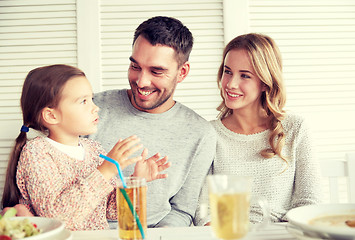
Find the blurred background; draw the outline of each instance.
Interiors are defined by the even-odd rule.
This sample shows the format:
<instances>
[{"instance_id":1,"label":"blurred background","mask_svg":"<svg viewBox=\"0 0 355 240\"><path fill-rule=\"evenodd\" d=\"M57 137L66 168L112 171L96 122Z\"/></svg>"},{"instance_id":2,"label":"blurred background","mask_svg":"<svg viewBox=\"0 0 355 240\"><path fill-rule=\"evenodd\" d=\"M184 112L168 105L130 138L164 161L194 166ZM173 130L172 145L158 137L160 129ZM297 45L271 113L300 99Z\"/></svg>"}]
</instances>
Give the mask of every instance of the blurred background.
<instances>
[{"instance_id":1,"label":"blurred background","mask_svg":"<svg viewBox=\"0 0 355 240\"><path fill-rule=\"evenodd\" d=\"M19 103L22 85L27 73L34 68L45 65L61 63L79 67L85 72L95 92L119 88L129 88L127 74L134 30L142 22L151 17L160 15L178 18L192 31L195 41L190 59L191 69L189 76L179 85L174 98L191 108L208 120L216 119L217 113L216 108L221 100L216 82L216 76L225 44L237 35L252 32L267 34L273 38L280 48L283 57L284 69L284 77L287 93L287 110L298 113L306 117L312 128L319 160L335 159L343 160L346 152L355 151L355 1L351 0L330 1L326 0L152 0L133 0L127 1L105 0L0 0L0 193L2 193L7 162L12 145L20 130L22 119ZM346 182L344 179L341 189L342 199L346 199ZM325 193L325 202L328 197Z\"/></svg>"}]
</instances>

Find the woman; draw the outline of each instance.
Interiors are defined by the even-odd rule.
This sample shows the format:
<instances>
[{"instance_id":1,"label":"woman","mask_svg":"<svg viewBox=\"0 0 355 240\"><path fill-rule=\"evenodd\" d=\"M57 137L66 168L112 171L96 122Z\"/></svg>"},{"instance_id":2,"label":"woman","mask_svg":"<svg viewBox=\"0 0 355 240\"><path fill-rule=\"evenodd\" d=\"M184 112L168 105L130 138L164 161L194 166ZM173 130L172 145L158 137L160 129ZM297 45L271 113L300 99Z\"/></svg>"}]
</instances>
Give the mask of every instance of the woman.
<instances>
[{"instance_id":1,"label":"woman","mask_svg":"<svg viewBox=\"0 0 355 240\"><path fill-rule=\"evenodd\" d=\"M319 202L320 196L319 185L320 177L307 126L302 118L293 114L286 114L283 108L286 100L282 76L282 64L280 52L274 41L268 36L253 33L236 37L224 48L223 60L218 73L218 83L223 101L218 108L220 112L218 119L211 122L217 132L218 138L216 158L210 170L210 174L220 174L249 175L254 177L253 195L262 196L268 200L271 212L271 220L277 222L286 220L285 215L287 211L295 207ZM251 206L250 221L254 223L261 221L261 210L255 206ZM210 218L197 211L196 215L195 224L200 225L208 224ZM204 185L200 198L200 205L208 202L207 187Z\"/></svg>"}]
</instances>

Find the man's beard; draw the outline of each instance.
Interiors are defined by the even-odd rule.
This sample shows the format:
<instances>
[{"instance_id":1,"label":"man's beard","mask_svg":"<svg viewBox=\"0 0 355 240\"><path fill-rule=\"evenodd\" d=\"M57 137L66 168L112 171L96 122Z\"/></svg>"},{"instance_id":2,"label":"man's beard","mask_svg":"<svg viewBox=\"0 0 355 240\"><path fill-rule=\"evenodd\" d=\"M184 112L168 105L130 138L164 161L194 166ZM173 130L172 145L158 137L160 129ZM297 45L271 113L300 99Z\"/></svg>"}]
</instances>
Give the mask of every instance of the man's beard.
<instances>
[{"instance_id":1,"label":"man's beard","mask_svg":"<svg viewBox=\"0 0 355 240\"><path fill-rule=\"evenodd\" d=\"M174 90L173 88L173 91L171 91L168 95L164 96L163 97L162 95L163 99L158 99L158 102L157 102L153 105L149 107L148 107L141 105L139 101L137 101L136 96L137 92L132 93L134 101L136 105L137 106L142 109L145 110L150 110L160 107L162 105L171 97L172 93Z\"/></svg>"},{"instance_id":2,"label":"man's beard","mask_svg":"<svg viewBox=\"0 0 355 240\"><path fill-rule=\"evenodd\" d=\"M147 107L143 105L143 106L141 105L139 101L137 101L138 97L135 96L138 94L138 86L135 84L137 83L129 83L131 84L131 89L133 89L135 88L136 91L132 91L133 99L137 107L138 106L140 109L145 110L152 110L159 107L169 100L169 99L173 94L176 88L177 84L177 76L176 76L173 81L174 81L174 86L172 86L170 92L167 93L159 98L156 103L151 106ZM159 90L155 90L159 93L162 92ZM134 88L132 87L134 86ZM132 85L133 84L133 86Z\"/></svg>"}]
</instances>

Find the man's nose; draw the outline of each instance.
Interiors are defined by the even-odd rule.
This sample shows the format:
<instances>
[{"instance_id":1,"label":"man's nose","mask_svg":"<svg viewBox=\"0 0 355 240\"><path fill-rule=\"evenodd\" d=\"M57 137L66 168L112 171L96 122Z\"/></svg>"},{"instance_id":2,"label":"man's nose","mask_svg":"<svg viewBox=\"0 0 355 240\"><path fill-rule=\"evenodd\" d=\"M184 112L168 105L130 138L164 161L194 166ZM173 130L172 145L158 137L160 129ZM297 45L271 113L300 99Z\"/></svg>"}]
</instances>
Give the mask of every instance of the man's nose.
<instances>
[{"instance_id":1,"label":"man's nose","mask_svg":"<svg viewBox=\"0 0 355 240\"><path fill-rule=\"evenodd\" d=\"M137 82L136 82L138 87L141 88L148 86L150 86L151 82L150 79L150 75L147 73L143 71L142 70L138 76Z\"/></svg>"}]
</instances>

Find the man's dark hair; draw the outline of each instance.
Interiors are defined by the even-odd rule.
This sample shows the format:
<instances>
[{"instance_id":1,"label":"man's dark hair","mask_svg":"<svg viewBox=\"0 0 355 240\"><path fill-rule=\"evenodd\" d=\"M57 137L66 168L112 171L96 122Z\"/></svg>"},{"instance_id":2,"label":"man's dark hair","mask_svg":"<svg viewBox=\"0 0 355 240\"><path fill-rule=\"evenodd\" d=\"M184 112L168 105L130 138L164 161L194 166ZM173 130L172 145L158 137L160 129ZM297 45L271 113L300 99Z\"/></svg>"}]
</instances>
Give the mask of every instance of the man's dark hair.
<instances>
[{"instance_id":1,"label":"man's dark hair","mask_svg":"<svg viewBox=\"0 0 355 240\"><path fill-rule=\"evenodd\" d=\"M183 25L180 21L172 17L156 16L145 21L139 25L135 32L134 36L133 45L137 39L140 35L146 39L154 46L159 44L173 48L176 52L177 61L179 66L185 63L189 58L190 53L192 49L193 43L193 37L191 33L187 27Z\"/></svg>"}]
</instances>

